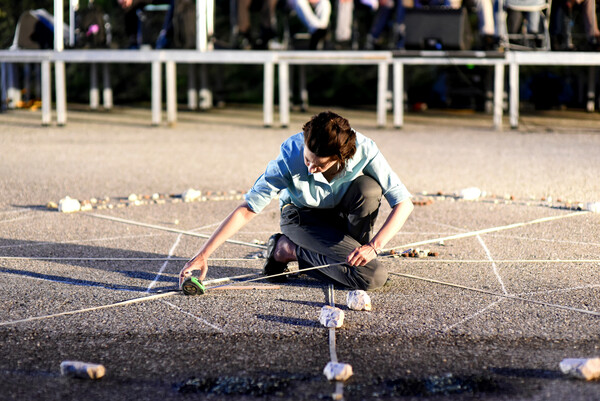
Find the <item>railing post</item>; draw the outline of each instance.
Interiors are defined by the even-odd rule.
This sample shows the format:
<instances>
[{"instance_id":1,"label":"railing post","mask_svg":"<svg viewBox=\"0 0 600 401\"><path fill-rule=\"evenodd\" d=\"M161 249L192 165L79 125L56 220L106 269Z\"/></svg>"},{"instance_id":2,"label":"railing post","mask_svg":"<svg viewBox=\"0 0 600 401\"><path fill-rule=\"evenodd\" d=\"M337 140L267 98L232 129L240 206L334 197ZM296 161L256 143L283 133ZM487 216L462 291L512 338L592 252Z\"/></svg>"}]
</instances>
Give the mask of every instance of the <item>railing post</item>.
<instances>
[{"instance_id":1,"label":"railing post","mask_svg":"<svg viewBox=\"0 0 600 401\"><path fill-rule=\"evenodd\" d=\"M516 61L513 57L510 57L509 72L509 103L510 125L511 128L514 129L518 128L519 110L519 66Z\"/></svg>"},{"instance_id":2,"label":"railing post","mask_svg":"<svg viewBox=\"0 0 600 401\"><path fill-rule=\"evenodd\" d=\"M45 60L41 62L41 85L42 113L42 125L46 126L50 125L51 121L51 65L49 60Z\"/></svg>"},{"instance_id":3,"label":"railing post","mask_svg":"<svg viewBox=\"0 0 600 401\"><path fill-rule=\"evenodd\" d=\"M175 125L177 118L177 106L176 83L176 65L174 61L166 61L166 80L167 102L167 121L170 126Z\"/></svg>"},{"instance_id":4,"label":"railing post","mask_svg":"<svg viewBox=\"0 0 600 401\"><path fill-rule=\"evenodd\" d=\"M98 78L97 63L90 63L90 89L89 94L90 110L97 110L99 106L99 97Z\"/></svg>"},{"instance_id":5,"label":"railing post","mask_svg":"<svg viewBox=\"0 0 600 401\"><path fill-rule=\"evenodd\" d=\"M272 60L264 63L264 82L263 97L263 101L264 127L271 127L273 123L273 106L274 98L273 100L274 84L274 63Z\"/></svg>"},{"instance_id":6,"label":"railing post","mask_svg":"<svg viewBox=\"0 0 600 401\"><path fill-rule=\"evenodd\" d=\"M151 101L152 117L152 125L156 126L160 124L161 120L161 113L162 91L161 84L162 86L161 77L161 61L153 61L151 69L152 83L152 97Z\"/></svg>"},{"instance_id":7,"label":"railing post","mask_svg":"<svg viewBox=\"0 0 600 401\"><path fill-rule=\"evenodd\" d=\"M113 95L110 77L109 70L109 65L105 63L103 65L103 104L105 109L108 110L112 109L113 105Z\"/></svg>"},{"instance_id":8,"label":"railing post","mask_svg":"<svg viewBox=\"0 0 600 401\"><path fill-rule=\"evenodd\" d=\"M403 128L404 107L403 103L404 91L404 64L396 59L393 63L393 99L394 127L399 128Z\"/></svg>"},{"instance_id":9,"label":"railing post","mask_svg":"<svg viewBox=\"0 0 600 401\"><path fill-rule=\"evenodd\" d=\"M290 121L289 112L290 107L289 100L289 63L284 61L279 61L279 83L278 81L279 88L279 104L280 122L282 127L287 127Z\"/></svg>"},{"instance_id":10,"label":"railing post","mask_svg":"<svg viewBox=\"0 0 600 401\"><path fill-rule=\"evenodd\" d=\"M503 62L497 62L494 66L494 93L493 116L493 125L496 130L502 130L503 106L504 80L504 66Z\"/></svg>"},{"instance_id":11,"label":"railing post","mask_svg":"<svg viewBox=\"0 0 600 401\"><path fill-rule=\"evenodd\" d=\"M191 63L188 66L188 81L187 79L188 87L187 91L188 107L189 110L196 110L198 107L198 99L196 79L196 65Z\"/></svg>"},{"instance_id":12,"label":"railing post","mask_svg":"<svg viewBox=\"0 0 600 401\"><path fill-rule=\"evenodd\" d=\"M377 102L377 126L381 128L385 127L386 123L386 98L388 83L388 62L379 62L378 65L378 79Z\"/></svg>"}]
</instances>

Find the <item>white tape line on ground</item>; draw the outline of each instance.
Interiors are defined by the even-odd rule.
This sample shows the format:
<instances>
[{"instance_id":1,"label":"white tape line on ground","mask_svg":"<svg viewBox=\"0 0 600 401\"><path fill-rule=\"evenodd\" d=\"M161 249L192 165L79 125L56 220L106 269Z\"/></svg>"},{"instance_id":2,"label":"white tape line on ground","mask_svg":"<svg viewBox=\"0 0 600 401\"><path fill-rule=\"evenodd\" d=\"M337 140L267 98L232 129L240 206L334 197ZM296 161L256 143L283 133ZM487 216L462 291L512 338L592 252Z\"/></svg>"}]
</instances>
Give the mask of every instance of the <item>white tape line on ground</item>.
<instances>
[{"instance_id":1,"label":"white tape line on ground","mask_svg":"<svg viewBox=\"0 0 600 401\"><path fill-rule=\"evenodd\" d=\"M176 248L181 240L182 234L179 234L175 242L170 249L166 259L154 279L149 285L146 291L146 292L150 292L150 290L154 287L158 280L162 275L168 264L171 259L171 258L174 253Z\"/></svg>"},{"instance_id":2,"label":"white tape line on ground","mask_svg":"<svg viewBox=\"0 0 600 401\"><path fill-rule=\"evenodd\" d=\"M32 256L0 256L0 260L33 260L56 261L163 261L167 260L174 261L188 261L190 258L172 257L149 257L145 258L141 257L125 257L121 258L115 257L54 257ZM253 261L265 261L261 258L209 258L208 261L246 261L244 262Z\"/></svg>"},{"instance_id":3,"label":"white tape line on ground","mask_svg":"<svg viewBox=\"0 0 600 401\"><path fill-rule=\"evenodd\" d=\"M578 212L561 215L547 217L536 219L530 221L489 228L470 232L452 235L444 237L410 243L391 248L382 249L383 252L428 244L450 240L466 238L488 233L517 228L535 224L557 220L587 214L591 212L584 211L582 212Z\"/></svg>"},{"instance_id":4,"label":"white tape line on ground","mask_svg":"<svg viewBox=\"0 0 600 401\"><path fill-rule=\"evenodd\" d=\"M66 316L78 314L127 305L144 302L164 298L178 294L181 291L174 290L166 292L154 294L149 296L145 296L109 304L69 311L53 314L27 318L10 321L0 322L0 327L15 324L48 319L62 316ZM204 281L204 285L208 285L221 282L250 276L249 274L243 275Z\"/></svg>"},{"instance_id":5,"label":"white tape line on ground","mask_svg":"<svg viewBox=\"0 0 600 401\"><path fill-rule=\"evenodd\" d=\"M549 303L542 301L534 300L513 295L494 293L495 292L480 289L457 284L440 281L438 280L421 277L403 273L390 272L390 274L411 279L418 280L441 285L457 288L503 298L550 307L552 308L565 310L575 312L596 316L600 316L600 312L593 311L556 304Z\"/></svg>"},{"instance_id":6,"label":"white tape line on ground","mask_svg":"<svg viewBox=\"0 0 600 401\"><path fill-rule=\"evenodd\" d=\"M15 324L48 319L63 316L73 315L105 309L148 301L175 295L179 291L173 291L169 292L156 294L150 296L132 299L111 304L92 307L72 311L68 311L54 314L26 318L12 321L0 322L0 326L5 326Z\"/></svg>"},{"instance_id":7,"label":"white tape line on ground","mask_svg":"<svg viewBox=\"0 0 600 401\"><path fill-rule=\"evenodd\" d=\"M107 220L133 225L160 230L192 236L198 237L207 239L211 237L209 235L201 234L190 231L180 230L156 225L144 223L116 217L97 214L95 213L86 213L86 215ZM262 249L266 249L266 246L257 244L234 240L228 239L226 242L234 244L247 246Z\"/></svg>"},{"instance_id":8,"label":"white tape line on ground","mask_svg":"<svg viewBox=\"0 0 600 401\"><path fill-rule=\"evenodd\" d=\"M498 264L524 264L547 263L571 263L575 264L580 263L600 263L600 259L505 259L501 260L495 259L494 262ZM411 263L433 263L456 264L469 264L490 263L490 260L480 259L440 259L428 257L429 258L402 258Z\"/></svg>"},{"instance_id":9,"label":"white tape line on ground","mask_svg":"<svg viewBox=\"0 0 600 401\"><path fill-rule=\"evenodd\" d=\"M0 223L6 223L11 222L24 220L28 219L32 219L36 217L37 216L29 215L28 216L24 216L10 219L2 220L0 220Z\"/></svg>"},{"instance_id":10,"label":"white tape line on ground","mask_svg":"<svg viewBox=\"0 0 600 401\"><path fill-rule=\"evenodd\" d=\"M4 245L0 246L0 248L8 248L31 247L35 247L45 245L53 245L57 246L71 244L79 245L84 243L91 242L96 242L116 240L132 238L139 238L159 236L168 234L145 234L143 235L132 235L112 237L107 237L91 239L83 240L76 240L60 242L43 241L35 243L18 244L8 245Z\"/></svg>"},{"instance_id":11,"label":"white tape line on ground","mask_svg":"<svg viewBox=\"0 0 600 401\"><path fill-rule=\"evenodd\" d=\"M600 284L590 284L588 285L579 286L573 287L561 288L549 290L545 290L530 292L528 292L516 294L518 296L535 295L544 294L548 294L560 292L566 292L584 290L599 288L600 288Z\"/></svg>"},{"instance_id":12,"label":"white tape line on ground","mask_svg":"<svg viewBox=\"0 0 600 401\"><path fill-rule=\"evenodd\" d=\"M480 235L477 235L476 237L483 248L489 261L491 262L492 266L493 272L501 286L501 288L504 294L508 294L508 292L505 287L504 283L497 269L497 267L493 259L489 250Z\"/></svg>"},{"instance_id":13,"label":"white tape line on ground","mask_svg":"<svg viewBox=\"0 0 600 401\"><path fill-rule=\"evenodd\" d=\"M442 330L443 332L447 332L469 321L482 314L489 309L494 306L503 301L505 299L501 299L491 303L485 307L470 315L464 318L458 322L449 326Z\"/></svg>"},{"instance_id":14,"label":"white tape line on ground","mask_svg":"<svg viewBox=\"0 0 600 401\"><path fill-rule=\"evenodd\" d=\"M163 300L162 301L162 302L176 309L182 313L192 317L206 325L209 326L222 333L226 331L221 328L196 315L184 310L181 308L167 301Z\"/></svg>"}]
</instances>

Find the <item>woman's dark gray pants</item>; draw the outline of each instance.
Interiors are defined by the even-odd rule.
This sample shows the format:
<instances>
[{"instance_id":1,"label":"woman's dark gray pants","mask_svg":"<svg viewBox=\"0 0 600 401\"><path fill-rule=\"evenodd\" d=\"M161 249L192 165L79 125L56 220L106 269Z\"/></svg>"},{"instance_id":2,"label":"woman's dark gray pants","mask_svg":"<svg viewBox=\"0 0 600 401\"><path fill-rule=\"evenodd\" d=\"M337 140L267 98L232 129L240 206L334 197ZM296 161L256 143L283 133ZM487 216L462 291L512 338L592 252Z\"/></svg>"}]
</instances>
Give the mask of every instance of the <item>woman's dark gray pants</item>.
<instances>
[{"instance_id":1,"label":"woman's dark gray pants","mask_svg":"<svg viewBox=\"0 0 600 401\"><path fill-rule=\"evenodd\" d=\"M369 242L381 202L382 190L379 184L373 178L363 175L354 180L338 207L331 209L299 208L292 204L282 207L280 223L282 233L297 245L296 252L300 269L343 262L354 249ZM306 274L322 280L354 289L370 290L383 286L388 277L387 270L375 259L364 266L351 266L347 264L331 266L320 269L307 271Z\"/></svg>"}]
</instances>

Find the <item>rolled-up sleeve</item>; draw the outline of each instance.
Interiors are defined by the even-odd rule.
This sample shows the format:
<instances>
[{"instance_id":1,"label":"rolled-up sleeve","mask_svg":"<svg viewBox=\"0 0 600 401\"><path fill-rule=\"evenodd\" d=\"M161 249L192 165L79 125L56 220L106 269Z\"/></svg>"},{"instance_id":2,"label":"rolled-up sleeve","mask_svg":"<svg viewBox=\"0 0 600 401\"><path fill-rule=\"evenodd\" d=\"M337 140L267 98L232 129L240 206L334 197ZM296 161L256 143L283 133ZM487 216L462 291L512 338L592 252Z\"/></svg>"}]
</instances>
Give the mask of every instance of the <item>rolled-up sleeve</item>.
<instances>
[{"instance_id":1,"label":"rolled-up sleeve","mask_svg":"<svg viewBox=\"0 0 600 401\"><path fill-rule=\"evenodd\" d=\"M393 207L403 201L412 197L410 193L394 171L393 171L385 158L373 142L370 151L372 158L368 164L364 168L364 172L378 181L382 189L383 195L391 207Z\"/></svg>"},{"instance_id":2,"label":"rolled-up sleeve","mask_svg":"<svg viewBox=\"0 0 600 401\"><path fill-rule=\"evenodd\" d=\"M250 209L256 213L260 213L282 190L286 188L289 182L289 171L285 162L281 154L278 158L269 162L265 171L256 181L251 189L246 193L244 197Z\"/></svg>"}]
</instances>

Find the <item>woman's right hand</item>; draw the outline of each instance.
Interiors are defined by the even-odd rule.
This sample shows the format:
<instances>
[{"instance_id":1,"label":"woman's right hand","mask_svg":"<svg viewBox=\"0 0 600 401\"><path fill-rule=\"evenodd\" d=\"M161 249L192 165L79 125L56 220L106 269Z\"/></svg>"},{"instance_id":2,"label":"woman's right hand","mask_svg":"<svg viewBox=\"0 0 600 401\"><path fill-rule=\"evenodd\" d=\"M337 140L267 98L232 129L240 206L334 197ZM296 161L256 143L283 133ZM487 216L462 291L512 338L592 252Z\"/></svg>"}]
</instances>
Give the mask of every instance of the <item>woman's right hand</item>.
<instances>
[{"instance_id":1,"label":"woman's right hand","mask_svg":"<svg viewBox=\"0 0 600 401\"><path fill-rule=\"evenodd\" d=\"M192 275L192 272L196 270L200 270L199 280L202 281L204 280L207 274L208 270L208 266L206 258L200 254L197 254L194 258L187 262L183 268L180 272L179 277L179 287L181 287L186 278Z\"/></svg>"}]
</instances>

